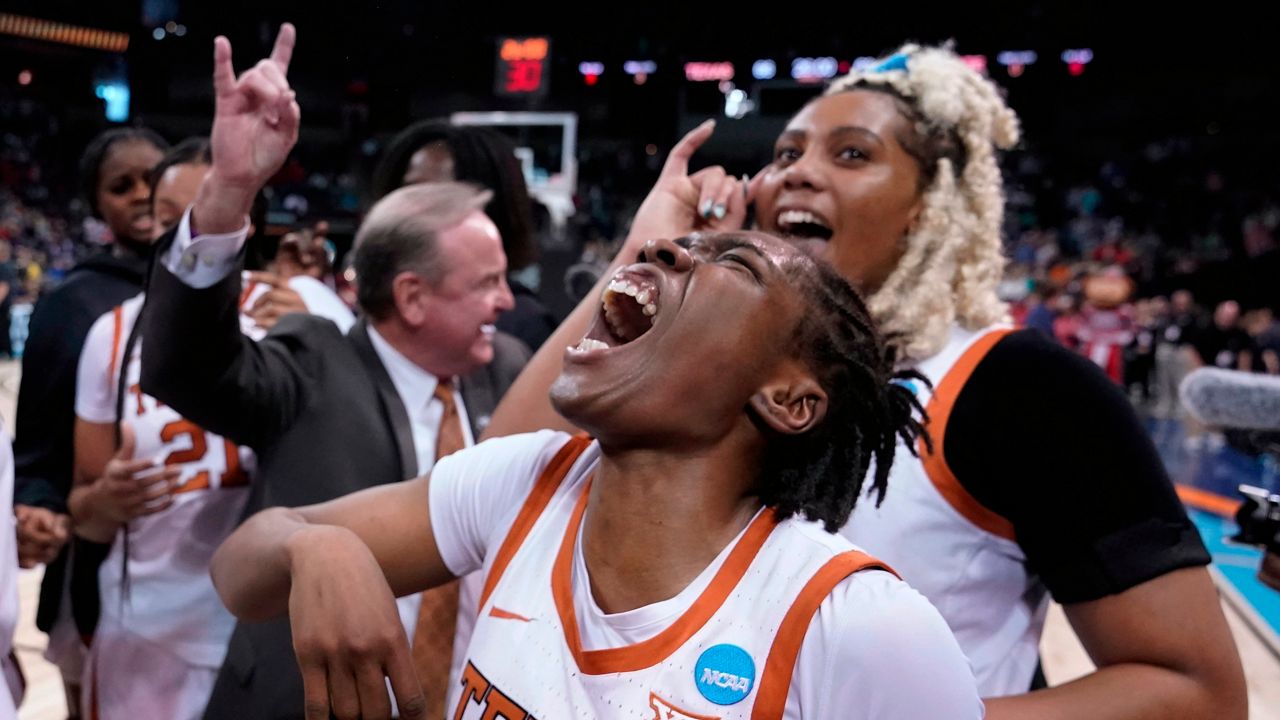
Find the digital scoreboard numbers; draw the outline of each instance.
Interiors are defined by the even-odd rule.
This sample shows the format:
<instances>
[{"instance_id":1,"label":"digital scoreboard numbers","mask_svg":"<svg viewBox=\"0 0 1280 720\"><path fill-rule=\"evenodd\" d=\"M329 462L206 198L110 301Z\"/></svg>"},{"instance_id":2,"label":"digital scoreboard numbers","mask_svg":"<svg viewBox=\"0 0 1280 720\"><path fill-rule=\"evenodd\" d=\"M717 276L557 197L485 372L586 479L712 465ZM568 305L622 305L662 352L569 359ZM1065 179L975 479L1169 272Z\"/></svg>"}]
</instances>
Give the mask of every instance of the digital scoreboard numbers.
<instances>
[{"instance_id":1,"label":"digital scoreboard numbers","mask_svg":"<svg viewBox=\"0 0 1280 720\"><path fill-rule=\"evenodd\" d=\"M502 97L520 97L541 98L547 94L549 82L550 42L547 37L527 37L523 38L499 38L495 78L495 93Z\"/></svg>"}]
</instances>

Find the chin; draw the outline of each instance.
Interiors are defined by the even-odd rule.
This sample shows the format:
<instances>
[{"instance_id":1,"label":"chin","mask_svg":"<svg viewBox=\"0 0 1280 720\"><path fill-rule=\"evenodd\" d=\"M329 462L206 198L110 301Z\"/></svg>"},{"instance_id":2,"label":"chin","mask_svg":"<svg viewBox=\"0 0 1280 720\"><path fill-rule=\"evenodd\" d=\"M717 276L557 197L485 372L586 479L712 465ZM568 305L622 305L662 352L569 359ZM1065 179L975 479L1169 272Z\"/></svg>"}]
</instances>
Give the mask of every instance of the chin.
<instances>
[{"instance_id":1,"label":"chin","mask_svg":"<svg viewBox=\"0 0 1280 720\"><path fill-rule=\"evenodd\" d=\"M493 345L491 341L485 339L474 345L470 354L470 358L475 366L481 366L489 364L494 359L495 353Z\"/></svg>"},{"instance_id":2,"label":"chin","mask_svg":"<svg viewBox=\"0 0 1280 720\"><path fill-rule=\"evenodd\" d=\"M580 391L578 382L562 372L552 384L549 390L549 399L554 410L561 415L574 422L573 417L577 415L576 409L579 403Z\"/></svg>"},{"instance_id":3,"label":"chin","mask_svg":"<svg viewBox=\"0 0 1280 720\"><path fill-rule=\"evenodd\" d=\"M575 426L595 437L599 436L603 425L607 425L613 413L599 411L599 403L593 403L582 384L582 380L569 373L562 373L553 383L549 391L550 402L555 411ZM598 406L593 411L593 405Z\"/></svg>"}]
</instances>

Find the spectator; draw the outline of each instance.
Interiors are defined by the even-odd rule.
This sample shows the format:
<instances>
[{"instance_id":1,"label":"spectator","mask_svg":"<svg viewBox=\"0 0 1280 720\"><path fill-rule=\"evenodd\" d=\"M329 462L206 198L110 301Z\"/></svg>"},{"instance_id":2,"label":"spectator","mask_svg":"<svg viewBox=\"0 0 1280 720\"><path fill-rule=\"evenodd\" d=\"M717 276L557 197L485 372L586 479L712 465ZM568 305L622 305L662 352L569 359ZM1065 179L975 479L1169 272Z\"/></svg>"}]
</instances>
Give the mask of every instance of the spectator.
<instances>
[{"instance_id":1,"label":"spectator","mask_svg":"<svg viewBox=\"0 0 1280 720\"><path fill-rule=\"evenodd\" d=\"M1219 304L1215 310L1211 324L1195 334L1191 344L1198 366L1207 366L1246 371L1251 369L1253 353L1251 337L1239 326L1240 306L1236 301L1228 300Z\"/></svg>"}]
</instances>

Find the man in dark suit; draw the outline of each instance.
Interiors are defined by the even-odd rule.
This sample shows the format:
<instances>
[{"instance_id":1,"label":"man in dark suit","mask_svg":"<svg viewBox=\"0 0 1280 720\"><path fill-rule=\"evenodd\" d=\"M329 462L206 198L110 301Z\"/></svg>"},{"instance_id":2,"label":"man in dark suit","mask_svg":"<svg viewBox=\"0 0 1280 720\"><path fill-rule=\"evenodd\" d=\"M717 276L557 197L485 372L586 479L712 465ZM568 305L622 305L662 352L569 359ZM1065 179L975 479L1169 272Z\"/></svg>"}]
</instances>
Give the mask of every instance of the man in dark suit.
<instances>
[{"instance_id":1,"label":"man in dark suit","mask_svg":"<svg viewBox=\"0 0 1280 720\"><path fill-rule=\"evenodd\" d=\"M231 69L229 44L216 40L214 81L217 110L211 138L214 162L192 208L175 231L159 242L144 316L142 389L200 426L254 449L259 460L246 513L277 505L295 506L333 499L373 485L401 481L427 472L436 458L478 438L495 404L526 362L529 353L517 340L494 332L492 323L513 301L505 282L506 262L496 228L482 212L489 193L457 182L406 187L376 204L358 231L354 251L360 303L366 317L344 336L326 319L301 315L285 316L267 337L255 343L241 334L236 316L247 214L254 194L283 162L297 137L299 111L285 77L294 37L293 26L284 26L271 57L237 79ZM206 713L206 718L302 718L303 691L287 622L237 626ZM402 599L401 615L411 640L421 610L416 597ZM435 652L447 671L449 649Z\"/></svg>"}]
</instances>

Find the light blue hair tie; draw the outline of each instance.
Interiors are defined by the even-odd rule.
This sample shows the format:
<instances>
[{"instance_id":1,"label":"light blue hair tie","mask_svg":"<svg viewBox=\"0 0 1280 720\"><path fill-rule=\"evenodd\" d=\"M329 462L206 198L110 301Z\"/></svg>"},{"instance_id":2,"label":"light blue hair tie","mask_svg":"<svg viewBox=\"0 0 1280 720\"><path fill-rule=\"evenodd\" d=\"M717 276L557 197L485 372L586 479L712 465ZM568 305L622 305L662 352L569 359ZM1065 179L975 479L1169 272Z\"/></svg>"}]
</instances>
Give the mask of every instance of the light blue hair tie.
<instances>
[{"instance_id":1,"label":"light blue hair tie","mask_svg":"<svg viewBox=\"0 0 1280 720\"><path fill-rule=\"evenodd\" d=\"M906 72L907 70L908 55L904 53L898 53L889 57L872 67L868 72L875 73L880 73L898 70Z\"/></svg>"},{"instance_id":2,"label":"light blue hair tie","mask_svg":"<svg viewBox=\"0 0 1280 720\"><path fill-rule=\"evenodd\" d=\"M908 379L898 378L894 378L889 381L892 384L898 385L906 389L914 395L918 396L920 389L916 382Z\"/></svg>"}]
</instances>

